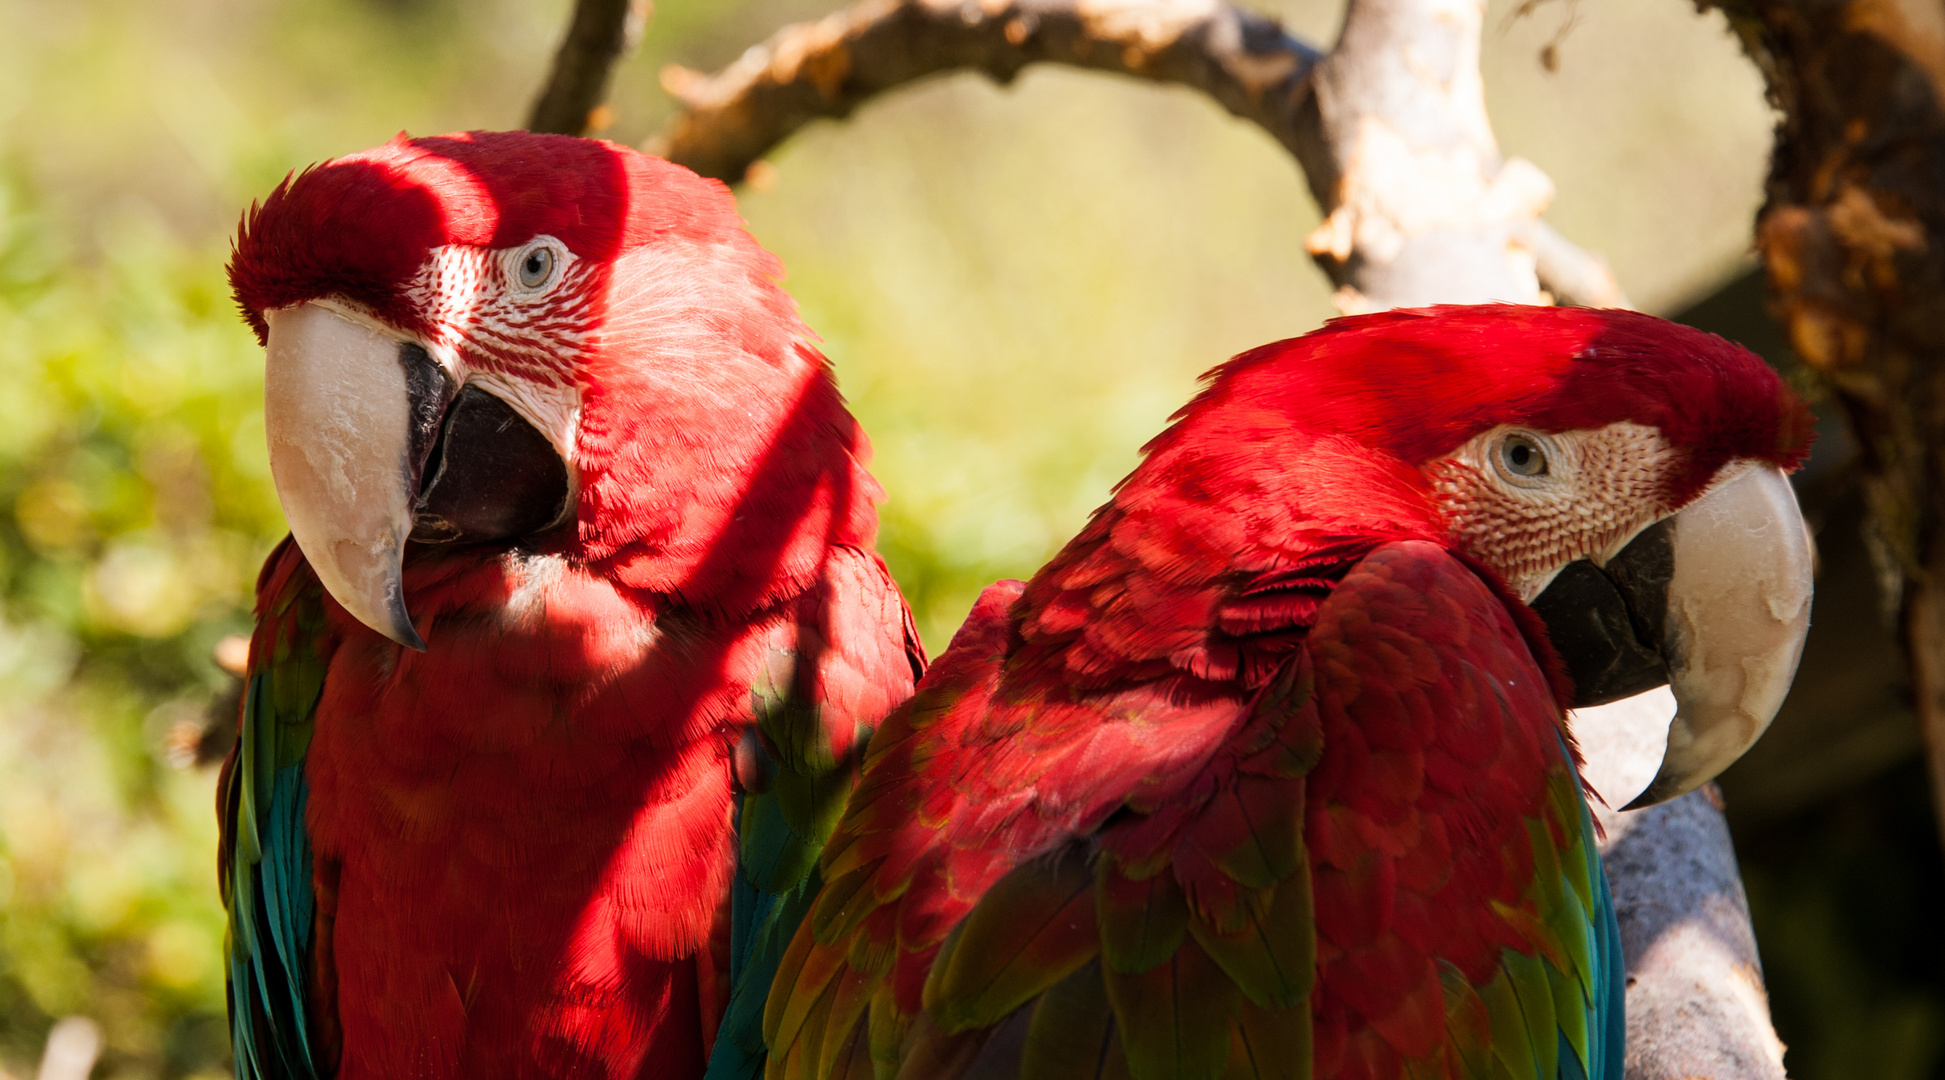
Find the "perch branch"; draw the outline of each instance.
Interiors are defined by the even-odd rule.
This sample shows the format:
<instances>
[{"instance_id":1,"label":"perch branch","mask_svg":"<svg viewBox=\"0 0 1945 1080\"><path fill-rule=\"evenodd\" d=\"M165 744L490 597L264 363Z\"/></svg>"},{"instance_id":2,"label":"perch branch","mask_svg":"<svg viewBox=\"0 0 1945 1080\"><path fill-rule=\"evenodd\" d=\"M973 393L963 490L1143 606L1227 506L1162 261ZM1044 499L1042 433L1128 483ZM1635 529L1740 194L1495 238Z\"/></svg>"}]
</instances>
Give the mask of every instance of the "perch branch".
<instances>
[{"instance_id":1,"label":"perch branch","mask_svg":"<svg viewBox=\"0 0 1945 1080\"><path fill-rule=\"evenodd\" d=\"M1288 148L1304 137L1298 115L1318 52L1284 33L1276 20L1212 0L993 0L979 4L954 0L868 0L817 22L786 27L714 77L675 67L665 70L662 83L686 108L653 149L701 173L734 183L780 142L814 119L847 117L858 105L891 89L941 73L972 70L1007 84L1028 64L1050 62L1184 85L1207 93L1237 116L1261 125Z\"/></svg>"},{"instance_id":2,"label":"perch branch","mask_svg":"<svg viewBox=\"0 0 1945 1080\"><path fill-rule=\"evenodd\" d=\"M1601 256L1574 245L1543 219L1535 223L1532 238L1537 275L1542 285L1557 302L1575 306L1627 308L1631 305L1609 266Z\"/></svg>"},{"instance_id":3,"label":"perch branch","mask_svg":"<svg viewBox=\"0 0 1945 1080\"><path fill-rule=\"evenodd\" d=\"M1658 768L1668 722L1676 708L1672 693L1665 688L1609 705L1575 712L1571 725L1587 762L1584 774L1608 805L1593 807L1605 837L1601 848L1615 903L1628 975L1626 1080L1783 1080L1783 1047L1774 1032L1746 898L1717 789L1712 785L1662 805L1624 813L1613 812L1646 786Z\"/></svg>"},{"instance_id":4,"label":"perch branch","mask_svg":"<svg viewBox=\"0 0 1945 1080\"><path fill-rule=\"evenodd\" d=\"M1619 285L1598 257L1581 251L1540 219L1554 191L1550 180L1531 162L1501 156L1485 108L1478 61L1484 6L1474 0L1351 0L1341 39L1312 78L1317 135L1292 146L1327 220L1307 239L1307 248L1339 287L1338 306L1348 312L1437 303L1507 302L1542 303L1553 297L1590 306L1628 306Z\"/></svg>"},{"instance_id":5,"label":"perch branch","mask_svg":"<svg viewBox=\"0 0 1945 1080\"><path fill-rule=\"evenodd\" d=\"M615 62L632 51L638 43L650 10L649 0L578 0L546 85L536 99L527 124L527 130L579 136L606 125L595 122L595 114L605 101Z\"/></svg>"}]
</instances>

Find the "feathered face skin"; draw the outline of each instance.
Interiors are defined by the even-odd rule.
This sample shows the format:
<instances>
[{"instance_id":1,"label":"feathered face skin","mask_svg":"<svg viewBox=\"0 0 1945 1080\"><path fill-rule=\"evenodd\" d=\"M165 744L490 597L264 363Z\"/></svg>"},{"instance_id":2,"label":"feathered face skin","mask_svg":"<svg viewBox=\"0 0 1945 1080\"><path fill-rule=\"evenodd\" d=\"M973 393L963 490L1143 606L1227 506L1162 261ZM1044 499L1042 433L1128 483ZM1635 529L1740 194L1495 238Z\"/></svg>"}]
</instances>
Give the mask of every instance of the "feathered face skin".
<instances>
[{"instance_id":1,"label":"feathered face skin","mask_svg":"<svg viewBox=\"0 0 1945 1080\"><path fill-rule=\"evenodd\" d=\"M1807 409L1758 357L1722 339L1641 314L1580 309L1479 306L1397 311L1334 321L1315 335L1263 347L1218 368L1208 389L1181 412L1116 498L1127 517L1116 529L1139 528L1145 504L1190 508L1175 530L1185 559L1217 558L1235 528L1274 535L1275 521L1239 521L1219 505L1284 506L1307 528L1353 535L1439 538L1485 566L1548 621L1550 639L1576 685L1575 705L1593 705L1672 682L1680 706L1662 771L1634 806L1673 798L1717 775L1759 736L1787 693L1808 624L1811 566L1808 536L1784 475L1806 456L1813 425ZM1264 489L1288 482L1288 497Z\"/></svg>"}]
</instances>

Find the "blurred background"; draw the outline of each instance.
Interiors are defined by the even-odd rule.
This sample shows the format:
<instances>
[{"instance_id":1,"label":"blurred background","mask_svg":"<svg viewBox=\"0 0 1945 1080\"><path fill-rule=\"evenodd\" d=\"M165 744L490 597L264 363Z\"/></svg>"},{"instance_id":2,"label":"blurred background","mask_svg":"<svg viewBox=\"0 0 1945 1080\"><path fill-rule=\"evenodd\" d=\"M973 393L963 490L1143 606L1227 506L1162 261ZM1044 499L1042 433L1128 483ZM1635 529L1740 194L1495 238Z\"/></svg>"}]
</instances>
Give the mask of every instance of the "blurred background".
<instances>
[{"instance_id":1,"label":"blurred background","mask_svg":"<svg viewBox=\"0 0 1945 1080\"><path fill-rule=\"evenodd\" d=\"M231 304L221 271L239 211L291 169L393 136L520 124L566 22L567 0L0 0L0 1076L30 1077L53 1022L77 1013L99 1022L107 1044L97 1077L226 1077L221 909L214 890L214 769L191 764L194 737L227 681L210 657L222 636L246 629L255 567L284 530L262 444L260 353ZM1247 347L1310 330L1331 314L1325 282L1301 251L1317 215L1294 163L1265 136L1191 93L1067 71L1030 70L1009 89L966 76L927 83L797 137L739 197L754 234L774 251L877 449L875 470L889 492L881 544L935 652L992 578L1027 575L1072 533L1211 365ZM1570 238L1606 254L1637 305L1743 339L1787 369L1788 354L1763 315L1748 245L1773 123L1758 79L1716 15L1698 16L1683 0L1558 0L1493 4L1483 59L1489 103L1504 149L1539 163L1560 189L1551 218ZM1790 1070L1799 1078L1945 1076L1945 877L1887 635L1871 638L1872 584L1866 572L1819 588L1861 619L1848 644L1855 678L1824 688L1822 714L1848 716L1841 768L1791 772L1802 753L1753 759L1724 780ZM660 0L640 52L619 70L610 138L638 144L673 111L656 78L667 62L713 71L784 22L823 15L836 0ZM1826 440L1812 506L1826 544L1858 544L1840 437ZM1335 36L1339 0L1260 0L1298 34L1321 46ZM1833 737L1787 713L1776 729L1785 751Z\"/></svg>"}]
</instances>

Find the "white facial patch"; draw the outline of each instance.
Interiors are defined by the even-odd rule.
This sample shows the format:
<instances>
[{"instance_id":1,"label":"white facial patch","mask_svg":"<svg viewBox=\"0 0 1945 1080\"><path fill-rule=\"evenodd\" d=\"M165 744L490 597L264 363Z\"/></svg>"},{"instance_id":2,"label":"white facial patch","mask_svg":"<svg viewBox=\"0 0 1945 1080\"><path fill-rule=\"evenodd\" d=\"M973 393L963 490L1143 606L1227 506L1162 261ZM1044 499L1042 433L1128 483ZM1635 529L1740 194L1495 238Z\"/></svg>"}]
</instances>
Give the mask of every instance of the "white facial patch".
<instances>
[{"instance_id":1,"label":"white facial patch","mask_svg":"<svg viewBox=\"0 0 1945 1080\"><path fill-rule=\"evenodd\" d=\"M494 369L536 382L571 382L568 358L580 355L592 344L596 296L590 266L553 238L543 235L515 248L492 250L463 245L435 247L405 289L407 301L431 323L425 346L444 362L441 350L472 355L470 366ZM536 284L522 280L529 256L539 252L547 255L547 272Z\"/></svg>"},{"instance_id":2,"label":"white facial patch","mask_svg":"<svg viewBox=\"0 0 1945 1080\"><path fill-rule=\"evenodd\" d=\"M1497 572L1527 602L1535 598L1567 563L1585 556L1604 563L1639 532L1673 510L1662 503L1663 479L1679 458L1676 450L1652 427L1623 421L1597 429L1550 434L1506 425L1481 434L1425 469L1455 540Z\"/></svg>"}]
</instances>

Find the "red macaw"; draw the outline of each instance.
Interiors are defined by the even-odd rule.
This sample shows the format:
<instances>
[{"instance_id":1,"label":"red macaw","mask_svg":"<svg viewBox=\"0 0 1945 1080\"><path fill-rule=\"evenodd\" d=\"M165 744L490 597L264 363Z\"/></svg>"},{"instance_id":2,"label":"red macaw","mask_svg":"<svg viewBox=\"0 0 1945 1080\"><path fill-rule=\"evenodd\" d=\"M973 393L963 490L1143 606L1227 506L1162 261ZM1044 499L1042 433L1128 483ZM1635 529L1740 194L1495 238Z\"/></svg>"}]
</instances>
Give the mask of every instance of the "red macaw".
<instances>
[{"instance_id":1,"label":"red macaw","mask_svg":"<svg viewBox=\"0 0 1945 1080\"><path fill-rule=\"evenodd\" d=\"M222 886L230 923L230 1007L239 1078L610 1078L698 1076L728 998L732 958L775 895L814 886L815 855L848 790L863 735L910 692L923 660L909 614L873 545L879 488L864 468L867 445L779 280L781 266L746 233L725 187L670 164L608 143L514 132L398 140L290 177L244 218L229 271L236 298L267 352L265 414L273 477L293 531L261 574L240 741L221 778ZM753 847L732 905L736 812Z\"/></svg>"},{"instance_id":2,"label":"red macaw","mask_svg":"<svg viewBox=\"0 0 1945 1080\"><path fill-rule=\"evenodd\" d=\"M1221 366L1079 536L1028 582L991 587L916 692L874 735L860 783L823 857L824 886L784 958L763 1018L770 1077L1270 1078L1620 1080L1624 1026L1617 930L1564 710L1669 682L1681 707L1646 802L1686 793L1726 766L1763 730L1787 691L1808 622L1811 566L1807 535L1784 473L1803 458L1812 428L1805 408L1755 356L1715 337L1629 312L1483 305L1340 318L1312 335L1263 347Z\"/></svg>"}]
</instances>

